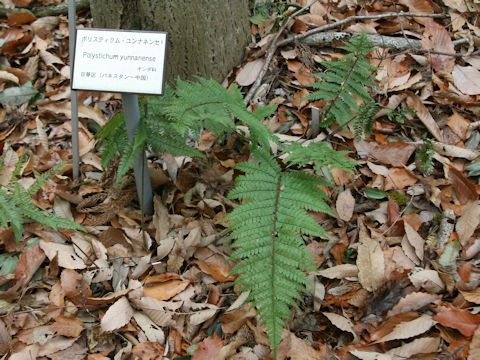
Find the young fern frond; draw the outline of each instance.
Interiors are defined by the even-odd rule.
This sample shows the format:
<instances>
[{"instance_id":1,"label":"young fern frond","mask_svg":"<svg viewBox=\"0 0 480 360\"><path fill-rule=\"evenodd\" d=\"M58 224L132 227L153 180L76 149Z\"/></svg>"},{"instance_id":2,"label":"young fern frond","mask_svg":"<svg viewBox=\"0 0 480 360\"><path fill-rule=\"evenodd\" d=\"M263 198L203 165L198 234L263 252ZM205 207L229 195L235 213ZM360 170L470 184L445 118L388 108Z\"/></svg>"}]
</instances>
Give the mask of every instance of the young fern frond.
<instances>
[{"instance_id":1,"label":"young fern frond","mask_svg":"<svg viewBox=\"0 0 480 360\"><path fill-rule=\"evenodd\" d=\"M423 139L425 144L419 151L417 154L417 161L422 172L427 176L431 175L434 169L433 159L435 152L432 142L425 135Z\"/></svg>"},{"instance_id":2,"label":"young fern frond","mask_svg":"<svg viewBox=\"0 0 480 360\"><path fill-rule=\"evenodd\" d=\"M366 101L373 101L365 86L375 87L373 72L377 69L368 62L367 53L373 50L370 42L364 32L363 32L349 41L344 46L339 47L349 52L337 61L325 61L320 64L326 68L326 72L313 74L322 80L311 85L316 90L306 98L310 100L325 100L326 104L321 115L321 126L328 126L335 121L344 128L348 122L352 119L354 114L359 109L356 98Z\"/></svg>"},{"instance_id":3,"label":"young fern frond","mask_svg":"<svg viewBox=\"0 0 480 360\"><path fill-rule=\"evenodd\" d=\"M356 113L354 119L354 134L356 138L360 138L363 136L367 137L371 134L373 129L373 125L375 121L375 116L379 109L379 105L372 99L363 102Z\"/></svg>"},{"instance_id":4,"label":"young fern frond","mask_svg":"<svg viewBox=\"0 0 480 360\"><path fill-rule=\"evenodd\" d=\"M281 167L271 155L264 150L257 150L252 153L257 161L237 164L237 169L246 173L237 178L235 189L230 192L229 199L246 200L231 212L225 221L232 221L228 229L230 233L229 238L234 240L232 246L235 250L231 256L231 260L243 260L234 267L233 273L240 275L236 282L244 285L241 291L250 291L249 299L257 309L268 333L271 345L275 352L280 341L285 319L290 316L289 306L297 307L296 300L302 300L298 292L305 292L305 286L308 281L304 271L313 269L313 259L304 242L301 234L328 237L325 231L305 210L333 213L326 203L327 196L318 186L327 184L321 177L301 172L282 172Z\"/></svg>"},{"instance_id":5,"label":"young fern frond","mask_svg":"<svg viewBox=\"0 0 480 360\"><path fill-rule=\"evenodd\" d=\"M83 227L70 220L51 214L46 214L31 200L31 196L37 192L51 177L63 168L65 163L58 164L53 168L38 177L28 190L25 190L23 186L17 181L21 173L21 170L25 161L25 156L22 155L17 163L7 186L3 187L0 186L0 226L4 228L11 227L18 242L22 235L24 222L36 221L40 224L56 230L60 228L66 228L84 231ZM4 164L4 155L0 159L0 163Z\"/></svg>"}]
</instances>

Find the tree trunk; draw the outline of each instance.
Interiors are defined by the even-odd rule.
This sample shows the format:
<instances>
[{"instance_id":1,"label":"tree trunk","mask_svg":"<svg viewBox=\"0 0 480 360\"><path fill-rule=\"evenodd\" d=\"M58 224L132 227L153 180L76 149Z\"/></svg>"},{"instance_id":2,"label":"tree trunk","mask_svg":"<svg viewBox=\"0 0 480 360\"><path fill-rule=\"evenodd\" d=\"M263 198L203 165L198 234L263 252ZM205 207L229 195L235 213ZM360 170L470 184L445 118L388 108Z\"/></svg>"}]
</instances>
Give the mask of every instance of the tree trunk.
<instances>
[{"instance_id":1,"label":"tree trunk","mask_svg":"<svg viewBox=\"0 0 480 360\"><path fill-rule=\"evenodd\" d=\"M167 31L169 35L166 69L167 73L166 81L170 83L178 76L183 79L191 79L196 75L222 81L231 69L242 61L245 48L249 41L250 29L248 15L248 0L91 0L91 9L95 26L101 28Z\"/></svg>"}]
</instances>

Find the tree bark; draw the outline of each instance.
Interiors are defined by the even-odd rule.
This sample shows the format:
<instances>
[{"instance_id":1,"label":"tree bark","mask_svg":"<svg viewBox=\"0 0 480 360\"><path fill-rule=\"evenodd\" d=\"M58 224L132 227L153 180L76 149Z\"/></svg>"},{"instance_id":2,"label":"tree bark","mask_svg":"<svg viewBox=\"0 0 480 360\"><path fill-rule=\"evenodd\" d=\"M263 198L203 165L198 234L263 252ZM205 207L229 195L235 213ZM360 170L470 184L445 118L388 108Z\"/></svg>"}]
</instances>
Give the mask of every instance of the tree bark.
<instances>
[{"instance_id":1,"label":"tree bark","mask_svg":"<svg viewBox=\"0 0 480 360\"><path fill-rule=\"evenodd\" d=\"M177 76L183 79L192 79L195 75L222 81L231 69L242 61L245 48L249 43L250 30L248 4L248 0L91 0L91 9L95 26L101 28L167 31L169 35L169 42L167 52L167 81L171 83Z\"/></svg>"},{"instance_id":2,"label":"tree bark","mask_svg":"<svg viewBox=\"0 0 480 360\"><path fill-rule=\"evenodd\" d=\"M67 14L68 10L68 4L69 3L66 2L55 5L39 7L36 7L29 9L34 15L38 17L63 15ZM88 10L90 6L90 0L76 0L76 7L77 11L80 10ZM19 12L19 8L7 9L0 5L0 17L4 17L11 13Z\"/></svg>"}]
</instances>

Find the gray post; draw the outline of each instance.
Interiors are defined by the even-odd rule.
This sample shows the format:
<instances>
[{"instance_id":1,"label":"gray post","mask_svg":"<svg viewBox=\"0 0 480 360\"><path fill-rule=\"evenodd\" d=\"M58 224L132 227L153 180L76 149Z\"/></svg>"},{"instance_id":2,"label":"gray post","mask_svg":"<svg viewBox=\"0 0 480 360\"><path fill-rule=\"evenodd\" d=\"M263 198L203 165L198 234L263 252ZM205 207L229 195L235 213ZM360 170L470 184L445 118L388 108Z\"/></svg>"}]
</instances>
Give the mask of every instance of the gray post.
<instances>
[{"instance_id":1,"label":"gray post","mask_svg":"<svg viewBox=\"0 0 480 360\"><path fill-rule=\"evenodd\" d=\"M79 135L78 112L78 99L77 92L72 89L71 92L71 111L72 133L73 171L73 178L75 179L79 178L79 165L80 161L79 156ZM76 27L76 9L75 0L68 0L69 40L70 72L70 81L72 84L73 76L74 51L75 45L75 39L76 35L75 31Z\"/></svg>"},{"instance_id":2,"label":"gray post","mask_svg":"<svg viewBox=\"0 0 480 360\"><path fill-rule=\"evenodd\" d=\"M146 158L144 153L142 152L135 161L134 166L134 171L138 198L143 208L145 214L150 215L154 213L153 204L153 195L150 177ZM128 137L130 140L134 139L136 130L140 120L140 113L139 109L138 98L136 94L130 94L122 93L122 101L125 115L125 119Z\"/></svg>"},{"instance_id":3,"label":"gray post","mask_svg":"<svg viewBox=\"0 0 480 360\"><path fill-rule=\"evenodd\" d=\"M313 106L311 109L312 120L311 123L312 133L311 138L315 138L319 133L320 128L319 124L320 110L319 108Z\"/></svg>"}]
</instances>

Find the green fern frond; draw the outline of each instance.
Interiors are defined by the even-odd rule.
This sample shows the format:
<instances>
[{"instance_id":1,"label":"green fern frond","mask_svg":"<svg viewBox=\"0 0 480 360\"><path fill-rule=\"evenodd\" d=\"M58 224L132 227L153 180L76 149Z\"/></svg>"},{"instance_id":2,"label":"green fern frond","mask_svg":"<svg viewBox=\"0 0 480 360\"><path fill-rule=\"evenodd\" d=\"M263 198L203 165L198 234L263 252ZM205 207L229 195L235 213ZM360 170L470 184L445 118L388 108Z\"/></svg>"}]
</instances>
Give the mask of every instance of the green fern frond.
<instances>
[{"instance_id":1,"label":"green fern frond","mask_svg":"<svg viewBox=\"0 0 480 360\"><path fill-rule=\"evenodd\" d=\"M431 140L424 136L423 139L425 144L420 150L417 155L417 160L420 168L423 172L427 176L431 175L434 169L433 158L435 154L435 151L432 144Z\"/></svg>"},{"instance_id":2,"label":"green fern frond","mask_svg":"<svg viewBox=\"0 0 480 360\"><path fill-rule=\"evenodd\" d=\"M35 221L43 225L56 230L63 228L85 231L83 227L70 220L62 218L52 214L47 214L32 201L31 196L37 192L48 180L62 168L66 164L62 163L57 165L49 171L39 176L29 189L25 190L23 186L14 179L18 179L26 157L22 155L17 163L14 172L7 187L0 187L0 226L5 228L11 227L17 240L21 238L23 230L23 226L25 222ZM4 155L0 157L0 162L4 162Z\"/></svg>"},{"instance_id":3,"label":"green fern frond","mask_svg":"<svg viewBox=\"0 0 480 360\"><path fill-rule=\"evenodd\" d=\"M305 99L314 100L319 100L323 99L327 102L321 115L321 126L328 126L334 121L344 128L348 122L352 119L354 114L359 109L356 98L358 98L368 102L373 100L365 87L367 86L376 87L374 79L373 73L377 68L370 64L366 56L372 49L371 43L364 32L363 32L349 40L344 46L339 47L349 52L337 61L325 61L320 64L327 69L324 73L313 74L323 81L316 82L311 86L317 90L313 92Z\"/></svg>"},{"instance_id":4,"label":"green fern frond","mask_svg":"<svg viewBox=\"0 0 480 360\"><path fill-rule=\"evenodd\" d=\"M354 134L356 138L361 138L362 136L369 137L373 129L373 125L375 121L375 116L379 110L379 106L376 102L372 100L368 100L363 102L356 113L354 119Z\"/></svg>"},{"instance_id":5,"label":"green fern frond","mask_svg":"<svg viewBox=\"0 0 480 360\"><path fill-rule=\"evenodd\" d=\"M317 173L320 173L320 169L323 167L339 168L352 173L357 163L346 156L351 153L348 151L339 151L331 149L326 142L309 143L308 146L303 146L297 142L293 142L286 148L285 152L288 153L287 162L291 165L305 166L310 163L313 163ZM324 184L321 185L331 185L323 180Z\"/></svg>"},{"instance_id":6,"label":"green fern frond","mask_svg":"<svg viewBox=\"0 0 480 360\"><path fill-rule=\"evenodd\" d=\"M232 271L239 276L236 282L244 285L241 291L250 291L249 300L253 301L267 330L271 344L275 352L280 340L284 322L290 315L289 306L297 307L296 300L301 300L299 292L305 291L305 286L308 282L304 271L312 269L314 262L300 234L328 237L325 231L305 210L333 213L326 203L327 196L318 186L325 185L325 181L314 175L298 172L282 172L281 167L271 155L263 149L252 152L257 161L237 164L237 169L246 173L237 178L236 185L229 195L229 199L246 200L225 219L231 222L228 229L230 233L229 238L234 240L232 247L234 251L230 258L243 260Z\"/></svg>"}]
</instances>

